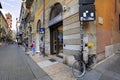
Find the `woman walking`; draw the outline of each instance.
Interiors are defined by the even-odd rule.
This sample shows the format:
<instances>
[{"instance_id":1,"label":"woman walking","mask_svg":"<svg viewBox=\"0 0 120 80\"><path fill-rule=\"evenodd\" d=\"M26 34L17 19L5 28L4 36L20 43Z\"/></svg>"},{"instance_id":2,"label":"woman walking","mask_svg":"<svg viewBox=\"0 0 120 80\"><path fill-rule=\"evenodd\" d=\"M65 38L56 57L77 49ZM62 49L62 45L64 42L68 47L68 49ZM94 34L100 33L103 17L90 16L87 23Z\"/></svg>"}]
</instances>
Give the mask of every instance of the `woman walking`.
<instances>
[{"instance_id":1,"label":"woman walking","mask_svg":"<svg viewBox=\"0 0 120 80\"><path fill-rule=\"evenodd\" d=\"M33 41L31 47L32 51L32 55L34 55L35 51L35 47L36 47L35 41Z\"/></svg>"}]
</instances>

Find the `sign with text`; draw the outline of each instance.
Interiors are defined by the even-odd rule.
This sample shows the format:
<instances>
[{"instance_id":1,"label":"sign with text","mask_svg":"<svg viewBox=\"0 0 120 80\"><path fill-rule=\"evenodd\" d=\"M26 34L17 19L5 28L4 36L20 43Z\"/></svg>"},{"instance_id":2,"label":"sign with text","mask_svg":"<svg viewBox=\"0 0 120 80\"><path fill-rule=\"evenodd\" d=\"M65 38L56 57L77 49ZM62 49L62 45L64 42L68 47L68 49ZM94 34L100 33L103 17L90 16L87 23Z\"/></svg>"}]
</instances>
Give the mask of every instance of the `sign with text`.
<instances>
[{"instance_id":1,"label":"sign with text","mask_svg":"<svg viewBox=\"0 0 120 80\"><path fill-rule=\"evenodd\" d=\"M80 6L79 11L80 17L80 21L94 21L95 19L95 5L82 5L84 6Z\"/></svg>"},{"instance_id":2,"label":"sign with text","mask_svg":"<svg viewBox=\"0 0 120 80\"><path fill-rule=\"evenodd\" d=\"M43 34L45 33L45 28L40 28L40 33Z\"/></svg>"}]
</instances>

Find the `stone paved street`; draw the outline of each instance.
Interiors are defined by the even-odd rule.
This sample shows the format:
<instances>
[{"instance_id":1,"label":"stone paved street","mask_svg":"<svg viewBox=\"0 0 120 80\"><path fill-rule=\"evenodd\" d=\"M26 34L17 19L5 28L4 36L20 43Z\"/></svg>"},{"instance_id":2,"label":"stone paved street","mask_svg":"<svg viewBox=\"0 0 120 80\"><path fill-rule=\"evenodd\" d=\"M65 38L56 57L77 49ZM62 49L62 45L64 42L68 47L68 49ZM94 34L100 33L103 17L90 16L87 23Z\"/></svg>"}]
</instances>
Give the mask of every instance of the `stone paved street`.
<instances>
[{"instance_id":1,"label":"stone paved street","mask_svg":"<svg viewBox=\"0 0 120 80\"><path fill-rule=\"evenodd\" d=\"M51 79L37 64L27 55L25 55L25 53L22 48L17 46L18 45L5 45L7 46L0 47L0 80L51 80Z\"/></svg>"},{"instance_id":2,"label":"stone paved street","mask_svg":"<svg viewBox=\"0 0 120 80\"><path fill-rule=\"evenodd\" d=\"M109 57L95 65L91 71L87 71L85 75L81 78L78 79L74 78L73 74L72 76L72 72L71 68L64 64L58 61L56 62L51 62L51 63L50 65L49 58L51 57L45 57L39 56L37 53L35 56L31 56L34 61L50 76L53 80L120 80L120 54L118 53L119 54L115 54Z\"/></svg>"},{"instance_id":3,"label":"stone paved street","mask_svg":"<svg viewBox=\"0 0 120 80\"><path fill-rule=\"evenodd\" d=\"M120 53L119 53L117 54L116 54L109 58L103 61L99 64L92 70L86 73L86 75L84 77L79 79L80 80L120 80Z\"/></svg>"},{"instance_id":4,"label":"stone paved street","mask_svg":"<svg viewBox=\"0 0 120 80\"><path fill-rule=\"evenodd\" d=\"M119 53L112 56L104 60L98 64L94 68L93 70L89 71L86 72L85 76L81 77L83 78L75 79L73 76L70 67L66 66L66 65L56 61L54 62L50 62L49 59L51 58L47 57L42 57L37 54L34 56L29 55L29 56L25 54L28 54L24 52L22 47L18 47L15 45L9 45L1 47L0 48L0 80L120 80L120 55Z\"/></svg>"}]
</instances>

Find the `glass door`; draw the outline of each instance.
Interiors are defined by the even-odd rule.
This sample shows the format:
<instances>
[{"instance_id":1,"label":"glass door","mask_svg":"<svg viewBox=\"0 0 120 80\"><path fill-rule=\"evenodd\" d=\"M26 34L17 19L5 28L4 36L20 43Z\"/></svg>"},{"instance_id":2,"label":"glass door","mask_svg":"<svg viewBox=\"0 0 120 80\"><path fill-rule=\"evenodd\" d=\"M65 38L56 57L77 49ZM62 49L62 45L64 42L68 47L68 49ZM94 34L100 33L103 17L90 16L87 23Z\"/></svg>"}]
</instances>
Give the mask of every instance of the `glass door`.
<instances>
[{"instance_id":1,"label":"glass door","mask_svg":"<svg viewBox=\"0 0 120 80\"><path fill-rule=\"evenodd\" d=\"M53 53L57 53L57 30L53 30Z\"/></svg>"},{"instance_id":2,"label":"glass door","mask_svg":"<svg viewBox=\"0 0 120 80\"><path fill-rule=\"evenodd\" d=\"M52 29L51 40L51 52L52 54L56 54L63 53L63 27L62 26Z\"/></svg>"},{"instance_id":3,"label":"glass door","mask_svg":"<svg viewBox=\"0 0 120 80\"><path fill-rule=\"evenodd\" d=\"M61 26L59 27L58 28L58 36L57 34L58 42L58 51L59 53L63 53L63 27Z\"/></svg>"}]
</instances>

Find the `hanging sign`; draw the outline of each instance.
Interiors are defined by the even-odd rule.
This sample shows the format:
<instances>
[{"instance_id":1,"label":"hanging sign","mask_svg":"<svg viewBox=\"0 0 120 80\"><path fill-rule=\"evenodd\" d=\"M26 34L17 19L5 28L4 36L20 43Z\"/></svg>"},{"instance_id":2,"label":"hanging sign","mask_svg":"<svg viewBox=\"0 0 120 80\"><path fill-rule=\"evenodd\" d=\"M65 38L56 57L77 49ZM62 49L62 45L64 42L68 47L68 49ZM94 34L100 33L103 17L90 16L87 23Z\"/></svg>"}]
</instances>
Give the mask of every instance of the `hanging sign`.
<instances>
[{"instance_id":1,"label":"hanging sign","mask_svg":"<svg viewBox=\"0 0 120 80\"><path fill-rule=\"evenodd\" d=\"M82 5L81 7L80 5L79 11L80 17L80 21L94 21L95 19L95 5Z\"/></svg>"}]
</instances>

